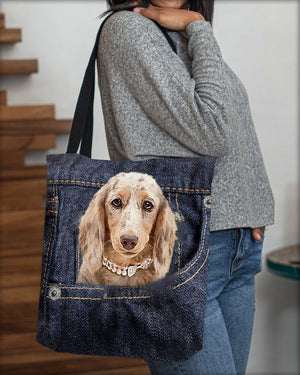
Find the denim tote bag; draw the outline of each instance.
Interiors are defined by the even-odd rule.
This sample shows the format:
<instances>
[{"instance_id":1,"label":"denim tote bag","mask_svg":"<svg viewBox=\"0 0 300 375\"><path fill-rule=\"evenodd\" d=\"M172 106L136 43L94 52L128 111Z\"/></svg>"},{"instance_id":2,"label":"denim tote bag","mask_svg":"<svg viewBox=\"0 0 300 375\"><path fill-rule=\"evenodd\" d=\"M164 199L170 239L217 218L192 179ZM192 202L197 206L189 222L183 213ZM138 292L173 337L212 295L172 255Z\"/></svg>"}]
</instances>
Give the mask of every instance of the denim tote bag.
<instances>
[{"instance_id":1,"label":"denim tote bag","mask_svg":"<svg viewBox=\"0 0 300 375\"><path fill-rule=\"evenodd\" d=\"M100 27L78 100L69 141L67 154L49 155L47 159L48 178L42 265L37 340L41 344L56 351L78 354L115 356L138 358L150 360L183 361L202 348L203 326L206 296L206 285L208 262L211 200L210 195L215 159L207 156L192 158L159 158L140 161L115 161L90 159L93 122L93 106L95 75L95 60L97 53L97 42L101 31ZM139 287L79 284L76 282L82 262L82 255L78 238L80 221L95 193L105 185L110 178L120 172L136 172L149 174L155 179L175 216L177 226L176 239L173 250L170 268L165 277ZM81 141L80 155L76 153Z\"/></svg>"}]
</instances>

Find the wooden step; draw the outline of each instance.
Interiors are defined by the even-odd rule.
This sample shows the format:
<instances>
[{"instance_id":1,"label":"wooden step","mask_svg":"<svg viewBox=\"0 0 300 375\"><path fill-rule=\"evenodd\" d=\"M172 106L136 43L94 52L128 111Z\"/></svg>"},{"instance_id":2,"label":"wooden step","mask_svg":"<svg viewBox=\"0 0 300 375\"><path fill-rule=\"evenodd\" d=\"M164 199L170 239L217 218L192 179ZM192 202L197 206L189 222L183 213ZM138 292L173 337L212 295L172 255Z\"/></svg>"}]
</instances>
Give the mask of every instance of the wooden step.
<instances>
[{"instance_id":1,"label":"wooden step","mask_svg":"<svg viewBox=\"0 0 300 375\"><path fill-rule=\"evenodd\" d=\"M6 106L7 104L7 92L2 90L0 90L0 106Z\"/></svg>"},{"instance_id":2,"label":"wooden step","mask_svg":"<svg viewBox=\"0 0 300 375\"><path fill-rule=\"evenodd\" d=\"M6 28L5 27L5 17L4 13L0 13L0 29Z\"/></svg>"},{"instance_id":3,"label":"wooden step","mask_svg":"<svg viewBox=\"0 0 300 375\"><path fill-rule=\"evenodd\" d=\"M1 185L0 194L1 210L2 212L11 211L19 211L35 209L42 209L42 196L46 194L47 188L47 183L45 179L28 179L26 180L2 181Z\"/></svg>"},{"instance_id":4,"label":"wooden step","mask_svg":"<svg viewBox=\"0 0 300 375\"><path fill-rule=\"evenodd\" d=\"M127 368L115 368L108 370L100 370L85 372L80 372L80 375L151 375L150 369L149 369L148 365L144 364L143 366L138 366Z\"/></svg>"},{"instance_id":5,"label":"wooden step","mask_svg":"<svg viewBox=\"0 0 300 375\"><path fill-rule=\"evenodd\" d=\"M23 318L23 322L20 320L5 322L7 321L3 321L1 325L1 333L2 335L6 334L10 334L16 332L25 333L32 332L36 331L37 325L36 313L35 315L28 318ZM16 308L20 308L21 303L12 305ZM25 310L21 310L21 313L25 314L27 310L23 309ZM2 309L4 304L0 305ZM38 309L36 304L36 306L36 312Z\"/></svg>"},{"instance_id":6,"label":"wooden step","mask_svg":"<svg viewBox=\"0 0 300 375\"><path fill-rule=\"evenodd\" d=\"M57 120L53 119L39 120L33 120L29 119L24 121L20 120L18 121L0 121L0 135L2 136L6 135L29 134L50 134L48 133L55 134L67 134L71 131L72 120L66 119L68 120Z\"/></svg>"},{"instance_id":7,"label":"wooden step","mask_svg":"<svg viewBox=\"0 0 300 375\"><path fill-rule=\"evenodd\" d=\"M36 342L36 332L20 332L13 334L5 334L2 338L1 343L2 365L41 364L45 363L56 362L56 366L60 366L60 372L49 372L49 374L75 374L79 372L78 367L87 371L91 371L102 370L97 374L102 374L102 371L111 371L116 368L121 370L122 372L113 372L116 374L129 374L131 375L150 374L149 369L148 372L138 372L137 370L145 367L146 365L144 361L137 359L97 356L90 356L76 355L68 353L57 353L43 346ZM67 361L70 368L67 372L62 371L64 361ZM89 362L83 365L82 361ZM45 373L43 370L39 375ZM75 368L74 360L77 363ZM123 371L127 368L127 372L123 372ZM134 372L129 372L130 369ZM104 374L108 373L110 372L104 372Z\"/></svg>"},{"instance_id":8,"label":"wooden step","mask_svg":"<svg viewBox=\"0 0 300 375\"><path fill-rule=\"evenodd\" d=\"M23 286L40 285L40 280L41 276L39 271L37 272L30 271L26 272L21 269L17 272L0 274L0 281L1 289L6 288L18 287ZM39 255L41 261L41 248L40 250L40 254Z\"/></svg>"},{"instance_id":9,"label":"wooden step","mask_svg":"<svg viewBox=\"0 0 300 375\"><path fill-rule=\"evenodd\" d=\"M23 319L29 321L36 320L36 316L38 300L33 303L21 303L13 304L1 303L1 307L0 314L1 323L9 324L20 321ZM17 333L7 329L2 333L10 334ZM35 329L26 331L29 332L33 332L36 330ZM16 308L18 304L19 308Z\"/></svg>"},{"instance_id":10,"label":"wooden step","mask_svg":"<svg viewBox=\"0 0 300 375\"><path fill-rule=\"evenodd\" d=\"M0 181L10 180L29 179L43 178L46 179L47 175L47 167L45 166L27 166L20 169L0 169Z\"/></svg>"},{"instance_id":11,"label":"wooden step","mask_svg":"<svg viewBox=\"0 0 300 375\"><path fill-rule=\"evenodd\" d=\"M93 374L102 375L150 375L150 371L146 364L142 360L112 357L88 356L77 355L66 353L56 353L40 345L40 348L35 350L17 350L10 354L2 355L2 369L6 369L5 375L12 374L18 374L15 372L9 372L6 366L22 366L23 372L17 372L22 375L29 374L41 374L45 375L66 374L85 374L87 375L94 370ZM25 372L26 365L30 366L31 369L39 365L39 372ZM51 366L51 371L47 371L49 365ZM52 366L55 362L56 366ZM83 372L84 370L89 372Z\"/></svg>"},{"instance_id":12,"label":"wooden step","mask_svg":"<svg viewBox=\"0 0 300 375\"><path fill-rule=\"evenodd\" d=\"M46 150L55 147L56 139L56 134L37 134L33 135L2 136L0 139L0 164L2 173L6 171L10 171L10 173L15 169L19 169L26 168L24 165L24 161L25 151L30 150Z\"/></svg>"},{"instance_id":13,"label":"wooden step","mask_svg":"<svg viewBox=\"0 0 300 375\"><path fill-rule=\"evenodd\" d=\"M99 357L95 358L90 362L89 357L81 358L76 357L76 359L69 359L62 362L58 362L54 360L42 363L38 362L20 366L19 365L3 366L3 374L8 375L84 375L150 375L150 371L147 365L130 367L122 365L120 368L113 368L108 370L104 369ZM106 357L106 361L115 364L115 358ZM123 359L125 364L129 359ZM94 366L94 371L90 369Z\"/></svg>"},{"instance_id":14,"label":"wooden step","mask_svg":"<svg viewBox=\"0 0 300 375\"><path fill-rule=\"evenodd\" d=\"M29 135L7 136L2 136L0 139L0 150L4 152L4 151L23 150L40 150L54 148L56 144L56 135L52 134L38 134L34 135Z\"/></svg>"},{"instance_id":15,"label":"wooden step","mask_svg":"<svg viewBox=\"0 0 300 375\"><path fill-rule=\"evenodd\" d=\"M0 373L7 375L85 375L150 375L150 371L147 365L130 367L123 364L121 368L114 368L107 370L103 366L103 359L101 360L97 357L90 360L88 356L83 358L78 356L58 362L57 358L59 355L58 353L56 358L48 362L39 362L37 356L37 362L23 365L11 365L1 366L2 372ZM112 363L112 367L115 363L115 358L105 357L105 361ZM125 363L129 360L124 358L122 363ZM91 370L93 365L94 371Z\"/></svg>"},{"instance_id":16,"label":"wooden step","mask_svg":"<svg viewBox=\"0 0 300 375\"><path fill-rule=\"evenodd\" d=\"M27 242L27 246L25 243L25 245L19 244L17 248L5 248L7 247L0 248L0 258L13 257L29 257L36 256L40 257L42 252L42 248L40 243L37 245L32 245L31 243L29 246ZM2 214L5 215L5 213Z\"/></svg>"},{"instance_id":17,"label":"wooden step","mask_svg":"<svg viewBox=\"0 0 300 375\"><path fill-rule=\"evenodd\" d=\"M20 150L2 152L0 149L0 170L3 171L11 169L20 169L25 167L24 164L24 151Z\"/></svg>"},{"instance_id":18,"label":"wooden step","mask_svg":"<svg viewBox=\"0 0 300 375\"><path fill-rule=\"evenodd\" d=\"M38 72L38 63L37 59L22 59L17 60L0 60L0 74L5 75L10 75L29 74Z\"/></svg>"},{"instance_id":19,"label":"wooden step","mask_svg":"<svg viewBox=\"0 0 300 375\"><path fill-rule=\"evenodd\" d=\"M33 303L39 301L40 289L40 285L35 285L37 286L31 286L12 288L6 288L1 291L1 303L2 305L6 304L25 303Z\"/></svg>"},{"instance_id":20,"label":"wooden step","mask_svg":"<svg viewBox=\"0 0 300 375\"><path fill-rule=\"evenodd\" d=\"M54 119L55 115L55 106L51 104L52 105L33 105L11 106L0 106L0 121L14 121L33 120L37 120Z\"/></svg>"},{"instance_id":21,"label":"wooden step","mask_svg":"<svg viewBox=\"0 0 300 375\"><path fill-rule=\"evenodd\" d=\"M21 29L12 29L14 28L7 29L3 28L0 33L0 43L4 44L8 44L20 42L21 40Z\"/></svg>"},{"instance_id":22,"label":"wooden step","mask_svg":"<svg viewBox=\"0 0 300 375\"><path fill-rule=\"evenodd\" d=\"M18 333L7 335L3 335L0 339L0 350L3 355L5 351L7 354L8 352L13 350L24 349L33 348L37 346L36 342L36 332L32 332L28 333L24 333L22 334Z\"/></svg>"},{"instance_id":23,"label":"wooden step","mask_svg":"<svg viewBox=\"0 0 300 375\"><path fill-rule=\"evenodd\" d=\"M42 248L43 238L44 222L45 212L42 210L33 210L5 212L5 214L1 215L0 232L0 248L7 249L22 247L38 247Z\"/></svg>"},{"instance_id":24,"label":"wooden step","mask_svg":"<svg viewBox=\"0 0 300 375\"><path fill-rule=\"evenodd\" d=\"M40 247L40 254L32 255L25 255L16 257L14 254L15 251L17 251L18 247L10 248L10 254L5 257L1 257L0 268L0 273L5 274L9 273L9 274L21 272L21 271L26 273L29 272L36 273L40 273L41 269L42 251L42 247ZM0 253L3 253L1 248Z\"/></svg>"}]
</instances>

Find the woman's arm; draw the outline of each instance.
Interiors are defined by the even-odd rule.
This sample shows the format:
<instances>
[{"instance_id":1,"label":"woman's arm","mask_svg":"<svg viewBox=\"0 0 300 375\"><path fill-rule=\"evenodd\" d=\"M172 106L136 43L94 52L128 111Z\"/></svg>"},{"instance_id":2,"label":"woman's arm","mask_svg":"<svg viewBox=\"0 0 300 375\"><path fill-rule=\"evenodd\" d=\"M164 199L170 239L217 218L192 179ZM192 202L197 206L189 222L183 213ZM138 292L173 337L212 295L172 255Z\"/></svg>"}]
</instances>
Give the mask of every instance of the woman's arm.
<instances>
[{"instance_id":1,"label":"woman's arm","mask_svg":"<svg viewBox=\"0 0 300 375\"><path fill-rule=\"evenodd\" d=\"M155 21L159 23L163 27L171 30L178 31L185 31L186 27L191 23L197 20L205 21L204 17L200 13L183 9L166 8L158 7L154 6L150 4L148 8L140 8L138 7L133 10L139 13L146 17Z\"/></svg>"},{"instance_id":2,"label":"woman's arm","mask_svg":"<svg viewBox=\"0 0 300 375\"><path fill-rule=\"evenodd\" d=\"M124 81L136 103L132 111L140 111L165 134L183 145L194 153L218 156L222 156L228 153L230 141L230 130L226 119L227 101L227 90L223 62L219 48L213 36L210 24L205 21L198 21L190 23L186 28L189 53L192 58L192 77L181 59L173 52L161 32L153 22L133 12L120 12L112 16L104 26L100 41L100 68L109 69L113 72L114 80L111 84L116 86L113 94L117 95L117 83L120 79ZM120 92L120 97L116 99L116 103L123 98Z\"/></svg>"},{"instance_id":3,"label":"woman's arm","mask_svg":"<svg viewBox=\"0 0 300 375\"><path fill-rule=\"evenodd\" d=\"M185 31L188 25L196 20L204 20L203 16L196 12L191 12L186 10L178 9L153 7L151 4L149 8L135 8L135 10L144 16L151 19L156 21L162 26L168 28L172 30L178 30ZM264 227L260 228L256 228L252 229L252 235L255 241L261 241L261 234L264 234L265 228Z\"/></svg>"}]
</instances>

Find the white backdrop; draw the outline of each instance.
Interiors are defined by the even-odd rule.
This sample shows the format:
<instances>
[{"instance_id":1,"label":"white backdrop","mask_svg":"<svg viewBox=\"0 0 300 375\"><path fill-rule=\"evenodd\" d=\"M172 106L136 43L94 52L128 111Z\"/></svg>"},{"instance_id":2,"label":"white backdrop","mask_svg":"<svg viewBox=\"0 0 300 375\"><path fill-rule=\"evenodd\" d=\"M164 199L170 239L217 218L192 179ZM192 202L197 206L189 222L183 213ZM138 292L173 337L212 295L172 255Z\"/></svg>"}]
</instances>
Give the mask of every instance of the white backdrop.
<instances>
[{"instance_id":1,"label":"white backdrop","mask_svg":"<svg viewBox=\"0 0 300 375\"><path fill-rule=\"evenodd\" d=\"M274 1L216 0L214 30L225 60L239 76L248 90L253 117L276 202L276 224L267 229L263 257L270 251L299 242L298 199L298 157L297 153L298 133L298 0ZM1 46L1 58L39 58L39 72L28 77L1 77L0 88L8 90L8 105L54 103L56 107L56 117L60 119L72 117L83 75L99 24L97 16L106 9L105 1L67 1L21 1L3 0L0 11L6 13L6 27L22 27L23 42L13 46ZM257 279L257 309L252 346L247 374L297 374L298 335L299 329L297 292L299 288L297 282L271 275L265 267ZM97 90L95 98L95 128L93 150L93 158L108 159L99 95ZM38 164L45 161L45 154L40 152L29 152L26 158L27 164ZM56 149L48 152L65 152L67 136L59 136Z\"/></svg>"}]
</instances>

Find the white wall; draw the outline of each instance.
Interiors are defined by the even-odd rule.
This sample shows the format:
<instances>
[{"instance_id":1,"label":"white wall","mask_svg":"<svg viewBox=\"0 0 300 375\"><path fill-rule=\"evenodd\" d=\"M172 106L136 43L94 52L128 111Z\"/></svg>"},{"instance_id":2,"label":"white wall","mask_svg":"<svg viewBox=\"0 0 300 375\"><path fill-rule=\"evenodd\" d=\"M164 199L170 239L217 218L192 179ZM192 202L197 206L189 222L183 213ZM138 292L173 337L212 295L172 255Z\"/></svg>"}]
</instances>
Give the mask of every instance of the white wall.
<instances>
[{"instance_id":1,"label":"white wall","mask_svg":"<svg viewBox=\"0 0 300 375\"><path fill-rule=\"evenodd\" d=\"M298 172L298 85L299 81L298 76L299 63L298 58L298 1L255 1L217 1L214 29L216 37L220 44L224 59L241 78L248 90L253 117L276 202L276 224L267 230L263 257L270 251L287 245L299 243L299 210L298 193L299 189ZM265 268L257 278L256 297L257 301L255 325L248 369L249 374L298 374L299 329L298 302L299 282L277 277L269 273Z\"/></svg>"},{"instance_id":2,"label":"white wall","mask_svg":"<svg viewBox=\"0 0 300 375\"><path fill-rule=\"evenodd\" d=\"M283 246L299 243L298 196L299 185L298 180L297 152L298 134L298 31L298 0L275 1L217 0L215 13L214 30L225 60L239 76L248 90L254 120L276 202L276 224L267 230L263 257L269 252ZM8 90L8 104L21 104L54 103L56 107L56 118L72 118L83 74L99 24L97 16L106 9L105 1L15 1L3 0L1 10L6 13L7 27L22 27L23 42L15 46L1 47L2 58L39 58L39 73L28 77L4 77L1 81L0 88ZM297 293L299 289L297 282L272 275L265 268L257 278L257 309L253 340L248 369L248 374L297 374L298 334L299 330ZM108 159L99 95L97 91L95 111L95 133L93 151L93 158ZM44 160L45 154L31 152L27 157L28 164L40 163ZM59 136L57 149L49 152L65 152L67 137Z\"/></svg>"}]
</instances>

